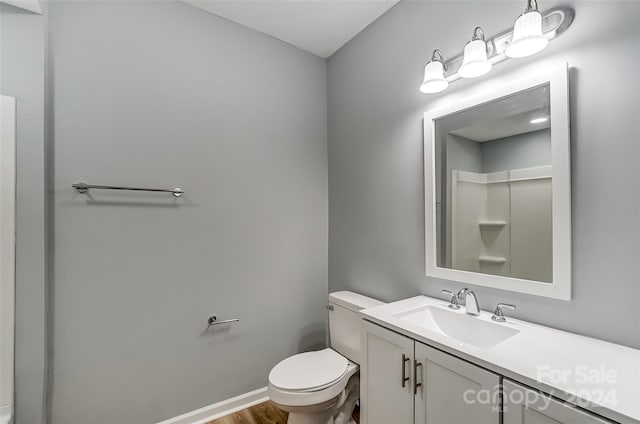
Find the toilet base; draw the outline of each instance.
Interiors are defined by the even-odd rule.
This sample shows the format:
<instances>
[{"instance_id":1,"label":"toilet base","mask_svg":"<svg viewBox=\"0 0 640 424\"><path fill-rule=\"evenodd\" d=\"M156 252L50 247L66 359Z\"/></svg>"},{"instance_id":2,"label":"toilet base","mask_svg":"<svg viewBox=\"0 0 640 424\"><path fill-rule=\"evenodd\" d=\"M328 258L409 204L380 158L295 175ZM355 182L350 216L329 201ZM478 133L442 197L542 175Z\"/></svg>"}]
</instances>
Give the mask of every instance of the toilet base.
<instances>
[{"instance_id":1,"label":"toilet base","mask_svg":"<svg viewBox=\"0 0 640 424\"><path fill-rule=\"evenodd\" d=\"M356 403L359 398L359 373L355 373L349 380L345 388L338 397L331 400L320 405L314 405L299 407L293 407L284 405L276 404L282 410L289 412L287 424L356 424L352 417Z\"/></svg>"}]
</instances>

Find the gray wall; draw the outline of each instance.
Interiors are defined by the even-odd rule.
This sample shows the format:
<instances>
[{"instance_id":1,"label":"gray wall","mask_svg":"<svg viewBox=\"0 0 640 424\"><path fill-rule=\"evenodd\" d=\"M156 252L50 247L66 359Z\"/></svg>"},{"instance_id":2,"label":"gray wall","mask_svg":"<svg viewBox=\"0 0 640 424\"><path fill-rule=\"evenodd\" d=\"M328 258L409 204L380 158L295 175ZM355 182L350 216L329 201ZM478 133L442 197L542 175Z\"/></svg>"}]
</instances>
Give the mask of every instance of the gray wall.
<instances>
[{"instance_id":1,"label":"gray wall","mask_svg":"<svg viewBox=\"0 0 640 424\"><path fill-rule=\"evenodd\" d=\"M17 98L17 155L16 244L16 273L15 414L18 424L40 424L44 418L45 369L45 148L45 53L46 17L21 10L8 5L0 4L0 93Z\"/></svg>"},{"instance_id":2,"label":"gray wall","mask_svg":"<svg viewBox=\"0 0 640 424\"><path fill-rule=\"evenodd\" d=\"M54 208L53 341L52 424L150 424L265 386L270 368L290 354L325 345L327 268L326 62L301 50L179 2L78 2L52 3L50 13L55 183ZM165 194L94 192L92 198L74 193L70 185L79 180L97 183L184 188L186 195L177 201ZM206 332L206 317L215 313L220 319L240 317L240 323Z\"/></svg>"},{"instance_id":3,"label":"gray wall","mask_svg":"<svg viewBox=\"0 0 640 424\"><path fill-rule=\"evenodd\" d=\"M573 232L573 301L567 302L477 287L481 308L489 310L500 300L518 304L515 316L543 324L640 348L640 333L629 315L640 296L638 269L640 230L637 219L640 146L633 137L640 132L640 121L636 118L640 91L634 88L640 59L637 42L640 37L640 2L569 2L577 11L573 26L538 56L501 63L489 76L478 81L459 81L442 95L423 95L418 91L424 65L434 47L449 55L461 51L473 26L482 25L487 34L495 34L511 25L522 9L521 2L425 2L409 1L401 2L330 58L328 65L329 157L329 290L350 289L388 301L420 294L439 296L442 288L460 288L461 284L424 277L424 206L422 114L426 110L499 83L512 71L526 71L526 66L567 60L571 67L572 172ZM610 298L616 307L602 307L602 301ZM555 3L546 1L543 8L551 8Z\"/></svg>"},{"instance_id":4,"label":"gray wall","mask_svg":"<svg viewBox=\"0 0 640 424\"><path fill-rule=\"evenodd\" d=\"M550 129L546 129L516 135L481 143L482 166L485 173L508 170L551 165L551 133Z\"/></svg>"},{"instance_id":5,"label":"gray wall","mask_svg":"<svg viewBox=\"0 0 640 424\"><path fill-rule=\"evenodd\" d=\"M442 164L437 161L435 174L441 178L436 178L436 200L440 208L436 208L438 221L437 226L441 231L437 239L438 251L438 263L451 268L451 254L452 240L450 212L452 208L452 180L451 176L453 170L461 170L471 172L482 172L482 144L453 134L445 134L438 134L436 148L436 157L441 156L441 162L445 164L443 172L438 171ZM444 203L442 199L442 191L443 187L445 190ZM442 181L446 182L444 187Z\"/></svg>"},{"instance_id":6,"label":"gray wall","mask_svg":"<svg viewBox=\"0 0 640 424\"><path fill-rule=\"evenodd\" d=\"M451 170L460 170L479 173L483 171L482 150L482 144L462 137L450 134L445 134L445 147L443 150L444 161L446 162L446 176L450 179Z\"/></svg>"}]
</instances>

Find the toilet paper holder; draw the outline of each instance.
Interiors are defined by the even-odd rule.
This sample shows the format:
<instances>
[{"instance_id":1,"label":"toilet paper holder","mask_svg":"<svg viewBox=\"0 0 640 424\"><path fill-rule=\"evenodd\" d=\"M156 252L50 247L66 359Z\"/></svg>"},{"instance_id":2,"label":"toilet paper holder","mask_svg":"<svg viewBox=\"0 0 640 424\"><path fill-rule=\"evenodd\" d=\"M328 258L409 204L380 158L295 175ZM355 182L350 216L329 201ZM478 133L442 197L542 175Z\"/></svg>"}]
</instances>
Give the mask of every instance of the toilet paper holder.
<instances>
[{"instance_id":1,"label":"toilet paper holder","mask_svg":"<svg viewBox=\"0 0 640 424\"><path fill-rule=\"evenodd\" d=\"M232 323L241 321L238 319L240 318L235 318L231 319L223 320L218 321L217 316L213 315L207 319L208 326L224 324Z\"/></svg>"}]
</instances>

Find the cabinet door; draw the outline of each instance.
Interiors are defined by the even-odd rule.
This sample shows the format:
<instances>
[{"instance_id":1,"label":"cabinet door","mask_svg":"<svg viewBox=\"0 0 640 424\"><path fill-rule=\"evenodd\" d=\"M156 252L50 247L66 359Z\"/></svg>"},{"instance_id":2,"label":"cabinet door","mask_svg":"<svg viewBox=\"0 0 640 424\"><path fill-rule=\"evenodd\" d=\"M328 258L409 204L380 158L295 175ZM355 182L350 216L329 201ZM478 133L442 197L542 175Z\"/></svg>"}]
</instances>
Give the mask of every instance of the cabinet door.
<instances>
[{"instance_id":1,"label":"cabinet door","mask_svg":"<svg viewBox=\"0 0 640 424\"><path fill-rule=\"evenodd\" d=\"M503 383L504 393L504 424L612 424L613 422L596 416L568 404L563 403L552 398L518 384L505 379Z\"/></svg>"},{"instance_id":2,"label":"cabinet door","mask_svg":"<svg viewBox=\"0 0 640 424\"><path fill-rule=\"evenodd\" d=\"M413 409L414 403L412 391L411 365L413 358L413 340L363 320L361 371L361 418L363 424L412 424L414 417Z\"/></svg>"},{"instance_id":3,"label":"cabinet door","mask_svg":"<svg viewBox=\"0 0 640 424\"><path fill-rule=\"evenodd\" d=\"M416 390L415 401L415 424L500 424L500 376L455 357L420 343L416 342L415 349L417 382L419 385Z\"/></svg>"}]
</instances>

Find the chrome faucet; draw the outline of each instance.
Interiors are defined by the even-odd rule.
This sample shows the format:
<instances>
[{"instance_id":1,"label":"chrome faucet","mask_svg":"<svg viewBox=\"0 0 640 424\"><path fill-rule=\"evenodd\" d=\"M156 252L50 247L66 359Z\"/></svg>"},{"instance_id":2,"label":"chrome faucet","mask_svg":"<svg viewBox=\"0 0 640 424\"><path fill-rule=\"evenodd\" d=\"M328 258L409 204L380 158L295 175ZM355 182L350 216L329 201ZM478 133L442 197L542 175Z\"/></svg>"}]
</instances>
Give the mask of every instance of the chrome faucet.
<instances>
[{"instance_id":1,"label":"chrome faucet","mask_svg":"<svg viewBox=\"0 0 640 424\"><path fill-rule=\"evenodd\" d=\"M464 288L455 293L449 290L442 290L442 293L450 296L448 308L456 310L460 309L460 305L466 305L465 295L469 290L466 288Z\"/></svg>"},{"instance_id":2,"label":"chrome faucet","mask_svg":"<svg viewBox=\"0 0 640 424\"><path fill-rule=\"evenodd\" d=\"M480 316L480 310L477 297L474 291L470 290L466 290L465 301L466 313L470 315L476 316Z\"/></svg>"},{"instance_id":3,"label":"chrome faucet","mask_svg":"<svg viewBox=\"0 0 640 424\"><path fill-rule=\"evenodd\" d=\"M447 295L450 296L449 305L447 306L451 309L457 310L460 309L460 306L457 294L449 290L442 290L442 293Z\"/></svg>"},{"instance_id":4,"label":"chrome faucet","mask_svg":"<svg viewBox=\"0 0 640 424\"><path fill-rule=\"evenodd\" d=\"M512 310L516 310L516 305L511 304L499 303L498 303L492 317L492 320L498 322L503 322L507 321L503 313L503 308L507 308Z\"/></svg>"},{"instance_id":5,"label":"chrome faucet","mask_svg":"<svg viewBox=\"0 0 640 424\"><path fill-rule=\"evenodd\" d=\"M466 295L469 290L468 288L463 288L459 290L456 295L459 303L462 305L466 305Z\"/></svg>"}]
</instances>

